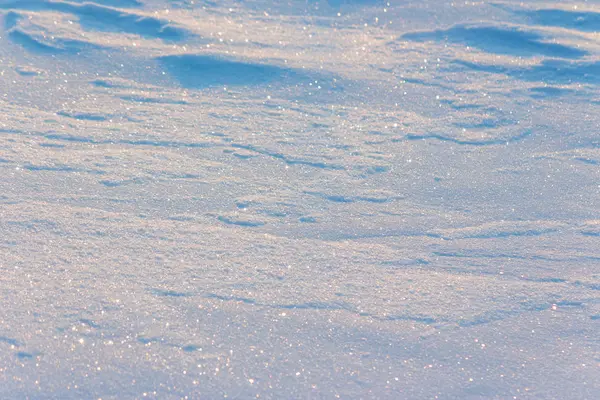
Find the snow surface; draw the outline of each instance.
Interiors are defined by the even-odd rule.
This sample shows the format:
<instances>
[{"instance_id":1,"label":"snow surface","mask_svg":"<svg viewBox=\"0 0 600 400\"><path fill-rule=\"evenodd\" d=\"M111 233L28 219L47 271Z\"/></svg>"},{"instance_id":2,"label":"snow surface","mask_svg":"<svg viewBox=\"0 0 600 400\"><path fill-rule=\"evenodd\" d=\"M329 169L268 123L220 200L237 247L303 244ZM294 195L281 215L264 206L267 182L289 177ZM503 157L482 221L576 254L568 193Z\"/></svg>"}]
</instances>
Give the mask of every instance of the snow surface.
<instances>
[{"instance_id":1,"label":"snow surface","mask_svg":"<svg viewBox=\"0 0 600 400\"><path fill-rule=\"evenodd\" d=\"M505 1L397 0L252 0L198 1L185 0L0 0L0 399L219 399L484 399L600 399L600 55L600 1Z\"/></svg>"}]
</instances>

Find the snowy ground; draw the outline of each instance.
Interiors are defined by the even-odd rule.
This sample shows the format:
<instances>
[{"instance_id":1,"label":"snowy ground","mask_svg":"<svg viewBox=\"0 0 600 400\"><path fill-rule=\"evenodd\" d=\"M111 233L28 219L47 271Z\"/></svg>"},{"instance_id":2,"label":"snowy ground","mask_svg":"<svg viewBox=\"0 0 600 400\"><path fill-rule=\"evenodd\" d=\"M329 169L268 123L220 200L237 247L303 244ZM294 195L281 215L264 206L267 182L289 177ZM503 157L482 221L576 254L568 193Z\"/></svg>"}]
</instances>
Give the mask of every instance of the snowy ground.
<instances>
[{"instance_id":1,"label":"snowy ground","mask_svg":"<svg viewBox=\"0 0 600 400\"><path fill-rule=\"evenodd\" d=\"M5 399L216 399L427 399L600 399L600 1L507 1L489 2L342 0L235 1L147 0L0 0L0 398Z\"/></svg>"}]
</instances>

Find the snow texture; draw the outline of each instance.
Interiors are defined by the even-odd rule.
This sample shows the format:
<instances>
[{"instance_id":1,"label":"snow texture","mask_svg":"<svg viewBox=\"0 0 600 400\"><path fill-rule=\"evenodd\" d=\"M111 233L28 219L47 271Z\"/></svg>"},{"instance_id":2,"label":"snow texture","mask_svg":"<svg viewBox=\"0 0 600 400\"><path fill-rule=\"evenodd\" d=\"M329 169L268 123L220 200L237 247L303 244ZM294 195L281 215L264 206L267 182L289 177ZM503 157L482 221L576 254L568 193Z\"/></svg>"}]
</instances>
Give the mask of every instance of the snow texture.
<instances>
[{"instance_id":1,"label":"snow texture","mask_svg":"<svg viewBox=\"0 0 600 400\"><path fill-rule=\"evenodd\" d=\"M195 0L0 0L0 398L5 399L322 399L600 399L600 43L600 1L467 2L444 0L381 1L377 0Z\"/></svg>"}]
</instances>

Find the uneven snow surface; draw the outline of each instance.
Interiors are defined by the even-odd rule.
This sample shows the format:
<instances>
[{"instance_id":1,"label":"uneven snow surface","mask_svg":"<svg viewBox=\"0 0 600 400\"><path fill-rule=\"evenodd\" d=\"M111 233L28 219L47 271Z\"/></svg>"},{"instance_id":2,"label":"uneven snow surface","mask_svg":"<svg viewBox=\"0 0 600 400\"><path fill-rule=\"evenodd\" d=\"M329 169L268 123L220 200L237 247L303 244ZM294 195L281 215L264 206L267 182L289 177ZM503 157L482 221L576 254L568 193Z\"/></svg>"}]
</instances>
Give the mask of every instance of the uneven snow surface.
<instances>
[{"instance_id":1,"label":"uneven snow surface","mask_svg":"<svg viewBox=\"0 0 600 400\"><path fill-rule=\"evenodd\" d=\"M0 0L0 399L513 399L599 399L600 387L600 0L471 2L444 0L223 0L71 0Z\"/></svg>"}]
</instances>

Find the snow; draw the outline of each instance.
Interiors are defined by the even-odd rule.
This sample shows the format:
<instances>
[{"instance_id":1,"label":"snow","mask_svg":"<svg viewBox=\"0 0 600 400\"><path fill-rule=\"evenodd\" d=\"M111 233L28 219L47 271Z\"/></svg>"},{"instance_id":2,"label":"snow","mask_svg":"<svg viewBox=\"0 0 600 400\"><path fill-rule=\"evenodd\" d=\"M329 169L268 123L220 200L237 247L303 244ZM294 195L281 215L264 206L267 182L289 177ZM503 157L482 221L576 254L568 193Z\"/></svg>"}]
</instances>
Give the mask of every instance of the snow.
<instances>
[{"instance_id":1,"label":"snow","mask_svg":"<svg viewBox=\"0 0 600 400\"><path fill-rule=\"evenodd\" d=\"M591 399L600 398L600 158L598 86L600 82L600 2L487 2L340 0L240 1L94 0L0 0L0 399L120 399L307 398L452 399L482 398Z\"/></svg>"}]
</instances>

